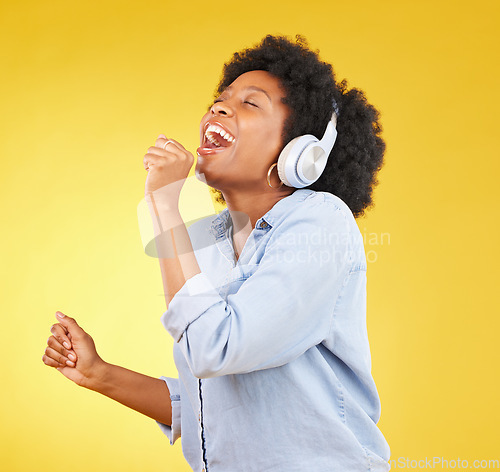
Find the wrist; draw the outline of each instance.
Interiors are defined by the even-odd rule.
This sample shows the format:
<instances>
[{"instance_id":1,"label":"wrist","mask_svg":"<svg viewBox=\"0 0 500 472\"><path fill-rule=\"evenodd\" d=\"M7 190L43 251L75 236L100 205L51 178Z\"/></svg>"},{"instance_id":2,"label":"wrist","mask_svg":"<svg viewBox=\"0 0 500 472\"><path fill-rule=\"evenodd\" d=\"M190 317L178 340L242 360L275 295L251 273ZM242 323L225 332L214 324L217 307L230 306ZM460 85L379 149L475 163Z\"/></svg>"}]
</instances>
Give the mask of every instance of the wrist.
<instances>
[{"instance_id":1,"label":"wrist","mask_svg":"<svg viewBox=\"0 0 500 472\"><path fill-rule=\"evenodd\" d=\"M145 191L145 200L148 205L155 205L162 208L171 210L178 209L179 204L180 192L173 188L169 186L165 186L154 191Z\"/></svg>"},{"instance_id":2,"label":"wrist","mask_svg":"<svg viewBox=\"0 0 500 472\"><path fill-rule=\"evenodd\" d=\"M112 365L101 359L95 363L90 370L90 374L84 377L80 385L86 388L100 393L104 393L106 386L109 382L110 374L112 367Z\"/></svg>"},{"instance_id":3,"label":"wrist","mask_svg":"<svg viewBox=\"0 0 500 472\"><path fill-rule=\"evenodd\" d=\"M179 208L178 201L164 199L153 197L153 198L146 196L145 199L147 206L152 217L158 214L164 215L165 214L175 214L179 213Z\"/></svg>"}]
</instances>

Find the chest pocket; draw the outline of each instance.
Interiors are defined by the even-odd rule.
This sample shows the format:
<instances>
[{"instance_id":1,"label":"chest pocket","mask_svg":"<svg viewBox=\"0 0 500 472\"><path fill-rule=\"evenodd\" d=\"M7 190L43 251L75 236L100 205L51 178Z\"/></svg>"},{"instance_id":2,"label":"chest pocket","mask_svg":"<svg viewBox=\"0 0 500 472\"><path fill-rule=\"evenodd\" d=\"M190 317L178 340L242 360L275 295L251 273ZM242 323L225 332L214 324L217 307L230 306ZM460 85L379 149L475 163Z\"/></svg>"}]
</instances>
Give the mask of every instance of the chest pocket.
<instances>
[{"instance_id":1,"label":"chest pocket","mask_svg":"<svg viewBox=\"0 0 500 472\"><path fill-rule=\"evenodd\" d=\"M227 299L227 296L236 293L244 282L255 273L259 266L258 264L238 264L230 270L227 275L222 285L219 290L220 295L225 299Z\"/></svg>"}]
</instances>

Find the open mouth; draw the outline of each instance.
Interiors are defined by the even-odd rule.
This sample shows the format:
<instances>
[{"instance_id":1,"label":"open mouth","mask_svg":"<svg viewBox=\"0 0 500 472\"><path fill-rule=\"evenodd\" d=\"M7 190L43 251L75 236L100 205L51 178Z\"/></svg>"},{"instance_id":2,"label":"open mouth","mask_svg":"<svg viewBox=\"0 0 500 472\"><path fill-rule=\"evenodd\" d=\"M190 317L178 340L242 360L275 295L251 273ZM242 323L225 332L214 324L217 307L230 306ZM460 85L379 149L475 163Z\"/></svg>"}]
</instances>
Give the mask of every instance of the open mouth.
<instances>
[{"instance_id":1,"label":"open mouth","mask_svg":"<svg viewBox=\"0 0 500 472\"><path fill-rule=\"evenodd\" d=\"M203 144L203 148L211 149L224 148L231 146L235 142L235 137L233 136L227 131L220 126L216 124L209 124L205 131L204 135Z\"/></svg>"}]
</instances>

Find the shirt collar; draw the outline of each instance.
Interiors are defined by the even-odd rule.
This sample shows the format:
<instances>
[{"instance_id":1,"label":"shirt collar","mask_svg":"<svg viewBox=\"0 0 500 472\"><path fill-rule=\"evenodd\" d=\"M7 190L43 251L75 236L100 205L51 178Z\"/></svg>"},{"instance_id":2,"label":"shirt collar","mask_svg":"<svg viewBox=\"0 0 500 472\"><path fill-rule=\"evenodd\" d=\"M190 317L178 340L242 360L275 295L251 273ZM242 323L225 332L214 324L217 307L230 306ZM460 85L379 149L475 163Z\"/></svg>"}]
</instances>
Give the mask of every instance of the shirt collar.
<instances>
[{"instance_id":1,"label":"shirt collar","mask_svg":"<svg viewBox=\"0 0 500 472\"><path fill-rule=\"evenodd\" d=\"M308 197L308 196L315 191L308 189L296 189L293 193L279 200L267 213L257 220L255 227L255 229L265 229L274 226L289 210ZM214 217L210 226L210 230L216 239L226 234L232 223L230 216L229 210L226 208Z\"/></svg>"}]
</instances>

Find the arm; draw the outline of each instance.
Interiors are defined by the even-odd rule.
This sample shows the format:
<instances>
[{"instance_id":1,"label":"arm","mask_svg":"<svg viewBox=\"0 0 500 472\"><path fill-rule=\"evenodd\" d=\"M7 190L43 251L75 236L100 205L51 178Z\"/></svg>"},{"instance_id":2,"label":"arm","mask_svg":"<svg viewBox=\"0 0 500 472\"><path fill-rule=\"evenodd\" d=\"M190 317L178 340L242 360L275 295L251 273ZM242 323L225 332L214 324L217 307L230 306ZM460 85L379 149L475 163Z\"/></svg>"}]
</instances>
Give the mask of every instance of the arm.
<instances>
[{"instance_id":1,"label":"arm","mask_svg":"<svg viewBox=\"0 0 500 472\"><path fill-rule=\"evenodd\" d=\"M167 385L163 380L147 376L112 364L104 363L99 377L95 379L91 386L86 387L104 395L159 422L170 426L172 422L172 415L170 395Z\"/></svg>"},{"instance_id":2,"label":"arm","mask_svg":"<svg viewBox=\"0 0 500 472\"><path fill-rule=\"evenodd\" d=\"M52 336L48 340L48 345L42 359L45 364L55 368L78 385L102 394L159 422L168 425L172 424L172 413L170 393L166 384L163 380L147 376L106 362L98 355L92 338L79 326L75 320L58 312L56 316L60 322L51 327Z\"/></svg>"},{"instance_id":3,"label":"arm","mask_svg":"<svg viewBox=\"0 0 500 472\"><path fill-rule=\"evenodd\" d=\"M145 198L152 218L155 234L160 236L155 238L155 242L162 276L165 300L167 309L175 294L179 291L188 279L200 272L187 229L181 216L176 203L172 203L168 197L158 191L147 194Z\"/></svg>"},{"instance_id":4,"label":"arm","mask_svg":"<svg viewBox=\"0 0 500 472\"><path fill-rule=\"evenodd\" d=\"M163 134L156 140L155 147L150 147L143 160L144 165L148 172L145 187L145 199L152 218L157 252L159 259L163 283L166 306L168 307L174 295L178 292L188 279L201 272L200 271L187 230L178 208L179 197L182 186L194 161L193 156L178 142L166 139Z\"/></svg>"}]
</instances>

